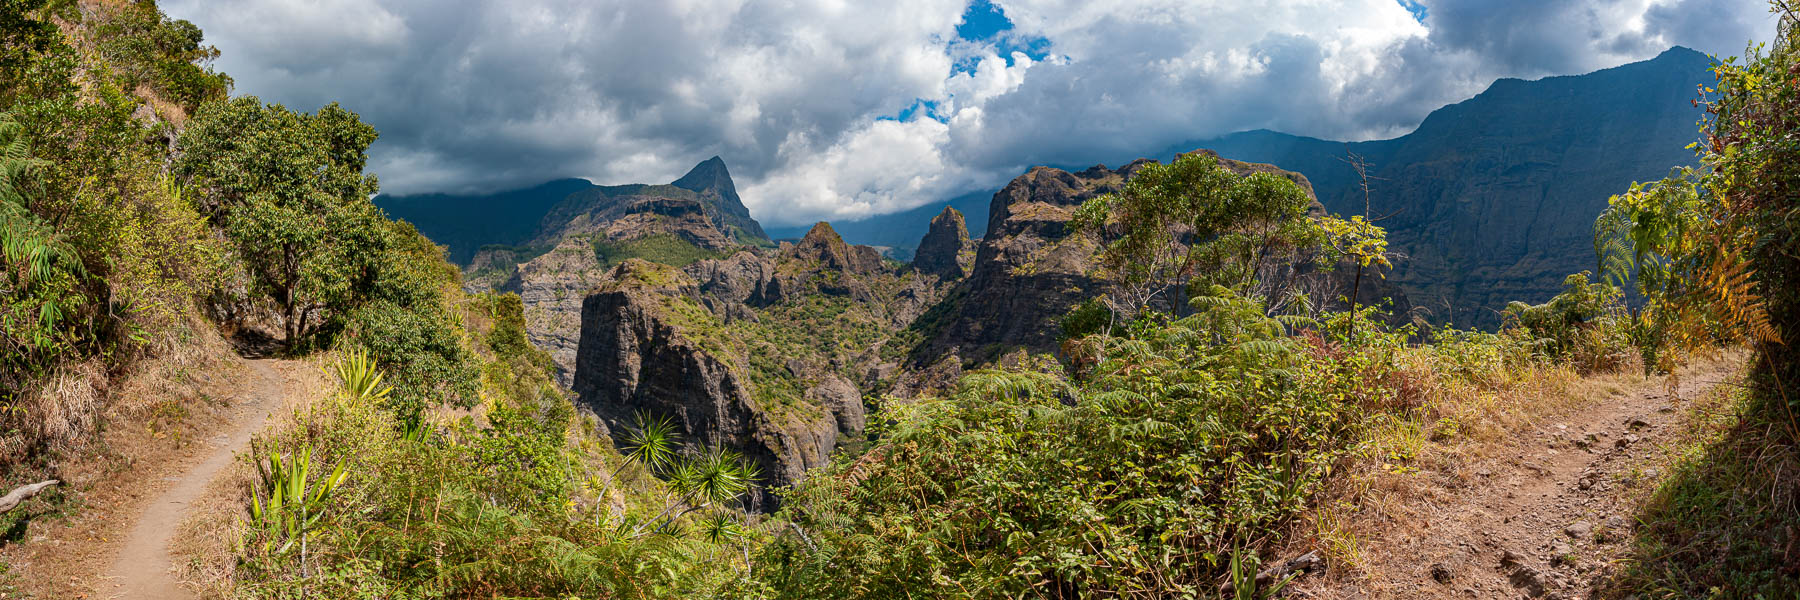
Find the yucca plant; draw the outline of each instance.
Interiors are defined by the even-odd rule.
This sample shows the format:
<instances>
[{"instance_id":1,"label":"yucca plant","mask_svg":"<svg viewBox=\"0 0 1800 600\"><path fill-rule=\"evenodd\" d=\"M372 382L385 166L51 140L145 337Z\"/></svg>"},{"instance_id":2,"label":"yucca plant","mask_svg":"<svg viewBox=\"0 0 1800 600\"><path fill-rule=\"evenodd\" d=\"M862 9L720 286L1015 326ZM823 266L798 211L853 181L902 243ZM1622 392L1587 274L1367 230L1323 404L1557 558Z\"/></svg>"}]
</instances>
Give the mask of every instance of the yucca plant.
<instances>
[{"instance_id":1,"label":"yucca plant","mask_svg":"<svg viewBox=\"0 0 1800 600\"><path fill-rule=\"evenodd\" d=\"M355 402L370 401L384 401L394 389L383 382L384 374L379 368L376 362L365 349L358 348L348 352L334 363L333 370L340 384L342 397L347 400Z\"/></svg>"},{"instance_id":2,"label":"yucca plant","mask_svg":"<svg viewBox=\"0 0 1800 600\"><path fill-rule=\"evenodd\" d=\"M276 554L286 553L298 543L303 573L306 557L306 535L321 525L329 497L348 477L347 462L340 461L327 476L319 480L311 480L311 449L303 446L285 461L279 451L271 448L265 462L258 463L265 496L253 493L251 499L251 522L268 536L263 548ZM276 540L284 540L279 547L272 546Z\"/></svg>"},{"instance_id":3,"label":"yucca plant","mask_svg":"<svg viewBox=\"0 0 1800 600\"><path fill-rule=\"evenodd\" d=\"M634 424L627 432L624 446L628 449L625 455L626 461L620 468L632 463L641 464L649 471L653 473L661 471L673 463L677 456L676 449L679 442L679 433L671 419L666 417L652 418L644 413L637 413Z\"/></svg>"},{"instance_id":4,"label":"yucca plant","mask_svg":"<svg viewBox=\"0 0 1800 600\"><path fill-rule=\"evenodd\" d=\"M703 450L699 456L673 463L667 473L671 495L667 506L654 518L639 525L632 533L642 533L647 527L650 532L667 532L682 517L692 512L709 508L727 506L749 492L760 474L760 469L737 453L723 448L715 447Z\"/></svg>"}]
</instances>

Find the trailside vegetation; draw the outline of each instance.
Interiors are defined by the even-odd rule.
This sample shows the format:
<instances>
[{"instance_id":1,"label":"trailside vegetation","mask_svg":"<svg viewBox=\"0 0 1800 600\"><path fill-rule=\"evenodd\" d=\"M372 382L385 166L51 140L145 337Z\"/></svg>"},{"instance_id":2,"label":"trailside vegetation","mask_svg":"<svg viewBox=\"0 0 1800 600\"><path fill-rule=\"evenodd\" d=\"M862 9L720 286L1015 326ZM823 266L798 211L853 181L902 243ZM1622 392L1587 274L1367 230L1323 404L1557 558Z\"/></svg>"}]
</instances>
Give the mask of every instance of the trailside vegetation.
<instances>
[{"instance_id":1,"label":"trailside vegetation","mask_svg":"<svg viewBox=\"0 0 1800 600\"><path fill-rule=\"evenodd\" d=\"M1661 596L1780 597L1800 588L1800 574L1787 566L1800 539L1800 490L1793 485L1800 463L1800 351L1800 211L1800 37L1800 8L1785 0L1770 2L1781 23L1772 47L1748 49L1743 59L1730 58L1714 66L1715 81L1696 102L1707 110L1694 149L1700 158L1700 168L1679 170L1663 181L1636 186L1616 197L1597 223L1596 243L1609 277L1633 279L1647 301L1634 325L1633 340L1645 351L1647 367L1664 368L1719 343L1743 343L1756 351L1747 387L1707 406L1694 439L1680 448L1680 460L1637 517L1642 524L1626 573L1612 584L1620 592Z\"/></svg>"}]
</instances>

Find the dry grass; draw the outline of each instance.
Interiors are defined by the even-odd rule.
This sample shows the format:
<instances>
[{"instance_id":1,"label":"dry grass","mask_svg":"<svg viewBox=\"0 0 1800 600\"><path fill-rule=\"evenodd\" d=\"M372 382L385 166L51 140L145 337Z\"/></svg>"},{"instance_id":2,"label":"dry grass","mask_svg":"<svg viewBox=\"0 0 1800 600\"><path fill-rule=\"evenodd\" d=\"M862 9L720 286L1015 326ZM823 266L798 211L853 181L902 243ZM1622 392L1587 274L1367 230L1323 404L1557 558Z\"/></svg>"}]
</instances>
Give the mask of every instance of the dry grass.
<instances>
[{"instance_id":1,"label":"dry grass","mask_svg":"<svg viewBox=\"0 0 1800 600\"><path fill-rule=\"evenodd\" d=\"M1295 548L1307 546L1321 549L1332 563L1352 577L1366 567L1367 542L1408 519L1418 506L1444 505L1500 462L1513 459L1527 434L1546 429L1559 419L1600 404L1663 387L1663 378L1645 377L1635 365L1611 372L1584 375L1567 366L1541 365L1528 368L1498 368L1468 373L1442 373L1440 360L1425 348L1414 348L1398 357L1401 394L1413 394L1411 410L1379 414L1369 421L1359 448L1341 467L1340 476L1295 533ZM1713 360L1741 360L1740 353Z\"/></svg>"},{"instance_id":2,"label":"dry grass","mask_svg":"<svg viewBox=\"0 0 1800 600\"><path fill-rule=\"evenodd\" d=\"M204 495L193 504L171 543L170 553L176 558L177 576L202 599L231 598L236 577L237 557L242 554L242 544L247 526L245 507L248 501L247 495L255 483L256 475L247 462L239 459L208 486Z\"/></svg>"},{"instance_id":3,"label":"dry grass","mask_svg":"<svg viewBox=\"0 0 1800 600\"><path fill-rule=\"evenodd\" d=\"M126 537L145 497L164 486L193 455L194 441L220 424L241 369L223 341L209 327L193 330L187 340L158 356L133 362L128 371L109 380L97 363L83 364L49 382L39 401L48 406L43 431L62 440L59 452L45 455L44 464L18 476L53 476L66 482L55 500L34 500L18 511L26 514L28 520L21 540L0 547L0 562L10 563L20 582L20 591L39 598L72 598L95 594L110 586L104 579L118 545Z\"/></svg>"},{"instance_id":4,"label":"dry grass","mask_svg":"<svg viewBox=\"0 0 1800 600\"><path fill-rule=\"evenodd\" d=\"M1340 475L1290 537L1293 541L1282 556L1317 548L1333 566L1323 586L1359 590L1379 596L1408 594L1391 590L1365 588L1373 582L1402 579L1383 572L1396 557L1385 546L1399 540L1427 539L1450 534L1438 522L1442 511L1459 505L1477 486L1492 485L1491 475L1513 469L1535 470L1534 465L1519 460L1532 444L1541 444L1541 432L1556 431L1559 422L1633 396L1665 391L1669 378L1644 376L1636 366L1619 371L1583 375L1560 364L1448 374L1440 371L1441 361L1422 348L1401 355L1399 375L1408 381L1401 388L1416 394L1411 410L1380 415L1371 420L1358 450L1341 465ZM1735 352L1701 359L1690 371L1719 370L1719 365L1742 363L1743 353Z\"/></svg>"},{"instance_id":5,"label":"dry grass","mask_svg":"<svg viewBox=\"0 0 1800 600\"><path fill-rule=\"evenodd\" d=\"M235 590L238 558L244 554L242 545L248 527L246 507L256 482L256 473L244 448L238 448L236 461L211 482L202 496L196 500L171 541L171 554L175 559L178 577L201 598L230 598ZM267 438L310 411L310 407L327 400L337 387L327 370L334 354L322 354L303 361L282 362L275 365L283 380L281 401L264 407L274 416L265 426L262 437Z\"/></svg>"}]
</instances>

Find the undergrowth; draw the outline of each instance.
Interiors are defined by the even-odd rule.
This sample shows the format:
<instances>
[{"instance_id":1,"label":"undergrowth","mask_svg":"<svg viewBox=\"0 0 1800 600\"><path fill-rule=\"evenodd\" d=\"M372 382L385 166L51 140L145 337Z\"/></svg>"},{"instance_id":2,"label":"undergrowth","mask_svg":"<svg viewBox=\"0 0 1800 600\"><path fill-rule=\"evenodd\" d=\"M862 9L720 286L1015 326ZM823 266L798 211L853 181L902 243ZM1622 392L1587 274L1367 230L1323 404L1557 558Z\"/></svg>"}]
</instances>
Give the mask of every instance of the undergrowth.
<instances>
[{"instance_id":1,"label":"undergrowth","mask_svg":"<svg viewBox=\"0 0 1800 600\"><path fill-rule=\"evenodd\" d=\"M1792 559L1800 539L1800 452L1787 422L1768 407L1766 397L1747 388L1723 388L1688 407L1688 426L1673 448L1667 475L1634 517L1639 524L1622 572L1608 587L1651 597L1781 598L1800 588L1800 572Z\"/></svg>"}]
</instances>

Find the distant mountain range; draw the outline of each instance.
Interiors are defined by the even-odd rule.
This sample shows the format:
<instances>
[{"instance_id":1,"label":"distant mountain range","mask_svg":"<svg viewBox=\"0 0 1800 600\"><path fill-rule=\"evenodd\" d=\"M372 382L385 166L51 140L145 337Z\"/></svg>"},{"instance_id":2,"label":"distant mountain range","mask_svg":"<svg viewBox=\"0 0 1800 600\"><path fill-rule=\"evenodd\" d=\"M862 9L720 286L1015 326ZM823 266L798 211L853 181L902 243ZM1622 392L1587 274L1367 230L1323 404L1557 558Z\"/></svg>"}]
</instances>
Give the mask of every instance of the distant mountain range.
<instances>
[{"instance_id":1,"label":"distant mountain range","mask_svg":"<svg viewBox=\"0 0 1800 600\"><path fill-rule=\"evenodd\" d=\"M1693 162L1686 145L1694 139L1699 110L1692 105L1696 84L1709 80L1710 57L1679 46L1649 60L1581 75L1534 80L1502 79L1474 98L1433 111L1414 132L1394 139L1363 142L1338 142L1261 130L1181 143L1151 156L1166 159L1181 151L1207 147L1228 158L1275 165L1306 175L1329 211L1359 215L1365 210L1356 175L1344 159L1353 152L1369 163L1372 189L1367 211L1389 230L1391 249L1402 254L1391 277L1432 320L1491 325L1505 301L1542 301L1557 293L1563 275L1594 267L1590 226L1609 198L1635 181L1659 179L1675 166ZM630 186L596 186L584 180L564 179L525 189L481 196L379 196L375 203L449 248L450 260L467 266L483 244L522 245L542 236L556 205L579 194L617 195ZM903 212L832 224L846 242L883 248L892 256L908 260L934 218L948 205L964 214L970 232L985 232L993 190L980 190ZM713 157L670 186L714 190L709 212L723 233L740 240L801 238L812 226L759 227L737 197L722 160Z\"/></svg>"},{"instance_id":2,"label":"distant mountain range","mask_svg":"<svg viewBox=\"0 0 1800 600\"><path fill-rule=\"evenodd\" d=\"M990 202L996 190L979 190L941 202L933 203L908 210L854 221L832 222L833 227L849 243L883 248L889 255L902 260L909 260L924 235L928 232L931 220L942 212L947 205L962 213L969 231L977 235L986 230ZM790 240L802 238L813 225L768 227L771 239Z\"/></svg>"},{"instance_id":3,"label":"distant mountain range","mask_svg":"<svg viewBox=\"0 0 1800 600\"><path fill-rule=\"evenodd\" d=\"M447 246L449 261L466 267L484 245L519 246L537 241L554 245L554 238L580 213L607 209L624 210L632 201L646 196L697 202L719 232L745 244L768 243L768 237L740 200L723 159L716 156L700 163L681 178L667 185L636 184L600 187L584 179L561 179L533 187L484 195L457 195L435 194L375 197L374 203L394 218L408 221L436 243Z\"/></svg>"},{"instance_id":4,"label":"distant mountain range","mask_svg":"<svg viewBox=\"0 0 1800 600\"><path fill-rule=\"evenodd\" d=\"M1391 276L1432 321L1484 326L1497 322L1497 310L1510 300L1544 301L1558 292L1564 275L1595 268L1591 227L1611 195L1624 191L1631 182L1660 179L1673 167L1693 163L1693 153L1684 148L1696 138L1696 85L1710 80L1710 57L1678 46L1648 60L1586 74L1534 80L1501 79L1472 99L1433 111L1413 133L1389 140L1346 143L1261 130L1178 144L1151 155L1167 161L1180 152L1206 147L1232 159L1271 164L1306 175L1327 210L1349 216L1365 211L1357 176L1345 159L1353 152L1368 162L1372 189L1368 211L1389 231L1390 249L1402 253ZM967 213L970 231L984 231L988 214L974 200L996 191L977 192L904 212L835 225L847 242L894 247L904 256L944 205ZM788 229L775 229L775 238L789 237Z\"/></svg>"},{"instance_id":5,"label":"distant mountain range","mask_svg":"<svg viewBox=\"0 0 1800 600\"><path fill-rule=\"evenodd\" d=\"M1558 293L1564 275L1596 268L1591 226L1612 195L1625 191L1632 182L1661 179L1675 166L1693 164L1694 154L1685 147L1697 137L1696 85L1709 80L1710 57L1679 46L1649 60L1586 74L1527 81L1503 78L1472 99L1433 111L1413 133L1389 140L1343 143L1265 131L1246 132L1172 148L1206 147L1238 160L1270 163L1307 175L1327 210L1346 215L1363 214L1364 200L1355 171L1344 160L1349 152L1359 155L1371 166L1368 211L1389 232L1390 249L1403 254L1390 277L1436 321L1483 325L1497 322L1497 310L1510 300L1541 302Z\"/></svg>"}]
</instances>

